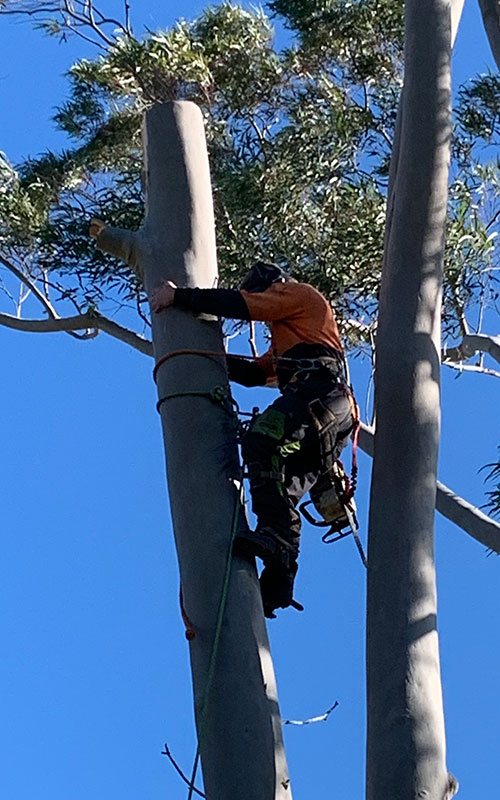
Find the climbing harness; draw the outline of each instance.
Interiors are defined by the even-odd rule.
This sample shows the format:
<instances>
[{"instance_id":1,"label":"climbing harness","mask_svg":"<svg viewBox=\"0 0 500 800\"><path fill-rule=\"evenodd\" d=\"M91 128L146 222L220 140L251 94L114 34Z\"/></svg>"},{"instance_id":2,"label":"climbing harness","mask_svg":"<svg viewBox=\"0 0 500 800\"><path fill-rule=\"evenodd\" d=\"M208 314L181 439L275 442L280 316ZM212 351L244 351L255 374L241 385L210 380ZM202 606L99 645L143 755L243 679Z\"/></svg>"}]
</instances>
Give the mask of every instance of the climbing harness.
<instances>
[{"instance_id":1,"label":"climbing harness","mask_svg":"<svg viewBox=\"0 0 500 800\"><path fill-rule=\"evenodd\" d=\"M360 538L354 496L357 480L357 443L360 425L359 408L354 398L347 361L343 355L339 357L321 356L314 358L290 358L282 356L273 356L276 364L293 364L294 370L290 383L303 373L312 372L334 363L342 366L345 377L340 377L339 382L351 404L353 424L350 429L336 434L334 441L329 434L335 429L335 417L320 399L309 402L309 409L318 431L322 453L322 459L326 469L310 492L310 500L300 504L299 508L306 520L315 527L327 527L328 531L323 535L322 540L329 544L352 535L364 566L367 567L367 560ZM172 393L161 398L156 405L158 411L166 400L181 396L204 396L216 403L220 403L237 421L237 437L240 442L259 414L259 409L255 406L251 412L242 412L228 389L222 386L217 386L205 392L192 391ZM345 470L341 461L332 457L336 441L349 435L352 439L352 466L350 479ZM183 349L174 351L160 358L155 365L153 375L155 382L161 365L173 357L184 355L193 355L210 358L227 358L224 351L212 351ZM308 510L311 504L322 518L317 521ZM254 361L254 356L237 355L242 359ZM247 420L241 422L240 416L247 416Z\"/></svg>"}]
</instances>

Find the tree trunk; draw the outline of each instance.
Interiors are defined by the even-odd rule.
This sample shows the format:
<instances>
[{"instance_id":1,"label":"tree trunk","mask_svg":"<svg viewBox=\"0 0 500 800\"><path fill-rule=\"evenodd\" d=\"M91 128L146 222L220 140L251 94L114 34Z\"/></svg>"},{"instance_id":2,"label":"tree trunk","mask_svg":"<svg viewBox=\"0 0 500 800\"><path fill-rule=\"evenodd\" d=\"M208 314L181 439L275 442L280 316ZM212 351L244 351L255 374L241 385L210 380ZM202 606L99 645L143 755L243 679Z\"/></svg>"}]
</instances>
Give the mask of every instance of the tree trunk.
<instances>
[{"instance_id":1,"label":"tree trunk","mask_svg":"<svg viewBox=\"0 0 500 800\"><path fill-rule=\"evenodd\" d=\"M440 306L451 127L450 108L451 0L407 0L405 31L405 82L401 107L399 156L393 182L393 203L389 213L378 325L375 399L377 424L371 494L368 570L367 665L368 714L367 800L418 800L443 800L454 795L454 783L446 771L445 740L436 621L437 609L434 558L434 521L440 417Z\"/></svg>"},{"instance_id":2,"label":"tree trunk","mask_svg":"<svg viewBox=\"0 0 500 800\"><path fill-rule=\"evenodd\" d=\"M195 705L205 789L208 800L283 800L291 798L274 675L255 567L234 557L215 666L204 708L207 680L214 653L214 638L238 493L235 483L240 477L234 420L223 406L202 395L217 386L229 389L224 359L184 355L167 360L157 369L158 398L166 398L160 407L165 446L169 489L185 610L196 634L190 645ZM149 297L166 277L180 286L214 287L217 279L214 225L209 171L201 110L191 102L175 102L155 107L147 113L144 128L146 163L146 220L139 235L107 228L99 235L98 246L123 258L141 273ZM175 308L153 315L153 339L156 361L175 350L188 349L224 352L220 322L197 318ZM238 525L246 525L244 510L240 509Z\"/></svg>"},{"instance_id":3,"label":"tree trunk","mask_svg":"<svg viewBox=\"0 0 500 800\"><path fill-rule=\"evenodd\" d=\"M478 0L482 16L484 26L488 39L493 57L497 67L500 71L500 0Z\"/></svg>"}]
</instances>

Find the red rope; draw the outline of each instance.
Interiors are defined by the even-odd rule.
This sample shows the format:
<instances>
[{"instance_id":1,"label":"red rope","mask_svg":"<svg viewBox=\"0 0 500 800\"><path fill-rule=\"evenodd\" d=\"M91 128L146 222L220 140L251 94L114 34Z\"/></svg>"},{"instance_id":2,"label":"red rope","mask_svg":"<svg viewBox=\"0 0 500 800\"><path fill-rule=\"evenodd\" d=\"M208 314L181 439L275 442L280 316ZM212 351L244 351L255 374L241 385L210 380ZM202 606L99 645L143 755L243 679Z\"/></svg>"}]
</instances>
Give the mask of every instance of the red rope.
<instances>
[{"instance_id":1,"label":"red rope","mask_svg":"<svg viewBox=\"0 0 500 800\"><path fill-rule=\"evenodd\" d=\"M355 428L352 435L352 456L351 477L350 481L351 485L351 496L354 496L357 486L358 471L357 454L358 442L360 426L359 418L355 420Z\"/></svg>"},{"instance_id":2,"label":"red rope","mask_svg":"<svg viewBox=\"0 0 500 800\"><path fill-rule=\"evenodd\" d=\"M185 636L188 641L192 641L196 636L196 632L188 616L184 606L183 598L182 585L180 585L179 590L179 601L182 619L184 623L185 627Z\"/></svg>"},{"instance_id":3,"label":"red rope","mask_svg":"<svg viewBox=\"0 0 500 800\"><path fill-rule=\"evenodd\" d=\"M156 383L158 371L161 365L171 358L183 355L196 355L211 358L226 358L227 355L225 351L213 351L193 349L180 349L167 354L160 358L156 363L153 370L153 378ZM250 360L254 360L253 356L234 354L229 354L233 357Z\"/></svg>"}]
</instances>

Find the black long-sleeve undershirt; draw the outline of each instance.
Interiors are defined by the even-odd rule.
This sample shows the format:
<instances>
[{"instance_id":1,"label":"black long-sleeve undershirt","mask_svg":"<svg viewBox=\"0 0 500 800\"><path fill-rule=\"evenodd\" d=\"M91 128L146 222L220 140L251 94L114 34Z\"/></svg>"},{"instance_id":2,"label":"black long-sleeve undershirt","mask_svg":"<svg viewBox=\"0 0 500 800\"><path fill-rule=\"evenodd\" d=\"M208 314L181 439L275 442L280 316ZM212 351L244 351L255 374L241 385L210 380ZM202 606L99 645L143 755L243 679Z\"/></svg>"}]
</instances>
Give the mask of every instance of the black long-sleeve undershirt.
<instances>
[{"instance_id":1,"label":"black long-sleeve undershirt","mask_svg":"<svg viewBox=\"0 0 500 800\"><path fill-rule=\"evenodd\" d=\"M196 314L207 313L222 317L250 321L250 315L246 303L238 290L223 289L176 288L174 296L173 306ZM244 359L228 355L227 360L228 373L230 380L248 387L266 384L266 372L257 364Z\"/></svg>"},{"instance_id":2,"label":"black long-sleeve undershirt","mask_svg":"<svg viewBox=\"0 0 500 800\"><path fill-rule=\"evenodd\" d=\"M266 373L259 364L240 357L227 354L227 361L228 375L230 380L247 387L260 386L265 386L267 377Z\"/></svg>"},{"instance_id":3,"label":"black long-sleeve undershirt","mask_svg":"<svg viewBox=\"0 0 500 800\"><path fill-rule=\"evenodd\" d=\"M248 308L239 290L222 289L176 288L174 295L173 306L196 314L206 313L221 317L250 321L250 316Z\"/></svg>"}]
</instances>

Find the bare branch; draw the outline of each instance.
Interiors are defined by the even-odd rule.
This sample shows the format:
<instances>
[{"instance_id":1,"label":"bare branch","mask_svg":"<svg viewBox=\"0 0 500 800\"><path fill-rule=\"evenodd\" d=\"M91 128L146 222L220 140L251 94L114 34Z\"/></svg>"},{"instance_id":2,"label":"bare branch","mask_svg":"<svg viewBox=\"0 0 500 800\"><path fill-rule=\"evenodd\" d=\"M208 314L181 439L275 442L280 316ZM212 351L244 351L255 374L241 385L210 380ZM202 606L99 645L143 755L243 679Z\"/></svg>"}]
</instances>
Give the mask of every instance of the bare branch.
<instances>
[{"instance_id":1,"label":"bare branch","mask_svg":"<svg viewBox=\"0 0 500 800\"><path fill-rule=\"evenodd\" d=\"M93 312L65 318L39 320L35 319L23 319L5 314L0 314L0 325L13 329L23 331L45 333L86 329L91 327L100 330L121 341L133 347L145 355L152 356L153 352L152 342L123 327L109 319Z\"/></svg>"},{"instance_id":2,"label":"bare branch","mask_svg":"<svg viewBox=\"0 0 500 800\"><path fill-rule=\"evenodd\" d=\"M493 520L476 507L457 495L442 483L438 482L438 490L436 506L437 510L449 520L460 527L481 543L493 551L500 554L500 524Z\"/></svg>"},{"instance_id":3,"label":"bare branch","mask_svg":"<svg viewBox=\"0 0 500 800\"><path fill-rule=\"evenodd\" d=\"M75 23L90 27L108 46L113 46L114 40L106 35L97 24L94 17L92 3L88 3L86 7L82 8L84 13L80 14L75 10L75 6L82 5L78 0L63 0L64 11ZM66 23L71 30L75 29L70 23Z\"/></svg>"},{"instance_id":4,"label":"bare branch","mask_svg":"<svg viewBox=\"0 0 500 800\"><path fill-rule=\"evenodd\" d=\"M455 370L459 372L465 372L465 371L478 373L488 375L493 377L500 378L500 372L484 367L480 365L469 365L462 362L457 363L453 361L444 361L443 364L447 367Z\"/></svg>"},{"instance_id":5,"label":"bare branch","mask_svg":"<svg viewBox=\"0 0 500 800\"><path fill-rule=\"evenodd\" d=\"M500 336L490 336L483 334L470 334L465 336L459 346L445 351L443 355L443 361L458 361L471 358L478 352L487 353L500 364Z\"/></svg>"},{"instance_id":6,"label":"bare branch","mask_svg":"<svg viewBox=\"0 0 500 800\"><path fill-rule=\"evenodd\" d=\"M14 3L12 8L0 8L0 14L32 17L41 20L43 26L48 15L59 20L60 27L105 51L115 45L117 40L115 33L109 35L104 31L104 26L112 26L128 37L133 36L130 24L130 9L127 0L125 0L125 24L111 17L107 17L95 7L92 0L60 0L60 2L34 3ZM98 38L97 39L85 34L81 29L87 29Z\"/></svg>"},{"instance_id":7,"label":"bare branch","mask_svg":"<svg viewBox=\"0 0 500 800\"><path fill-rule=\"evenodd\" d=\"M500 523L493 520L477 508L456 494L438 480L437 489L436 508L441 514L488 548L495 552L500 554ZM373 457L374 431L366 425L361 424L359 440L359 445L364 452Z\"/></svg>"},{"instance_id":8,"label":"bare branch","mask_svg":"<svg viewBox=\"0 0 500 800\"><path fill-rule=\"evenodd\" d=\"M500 70L500 4L499 0L478 0L482 16L484 26L490 46L492 54L498 69Z\"/></svg>"}]
</instances>

